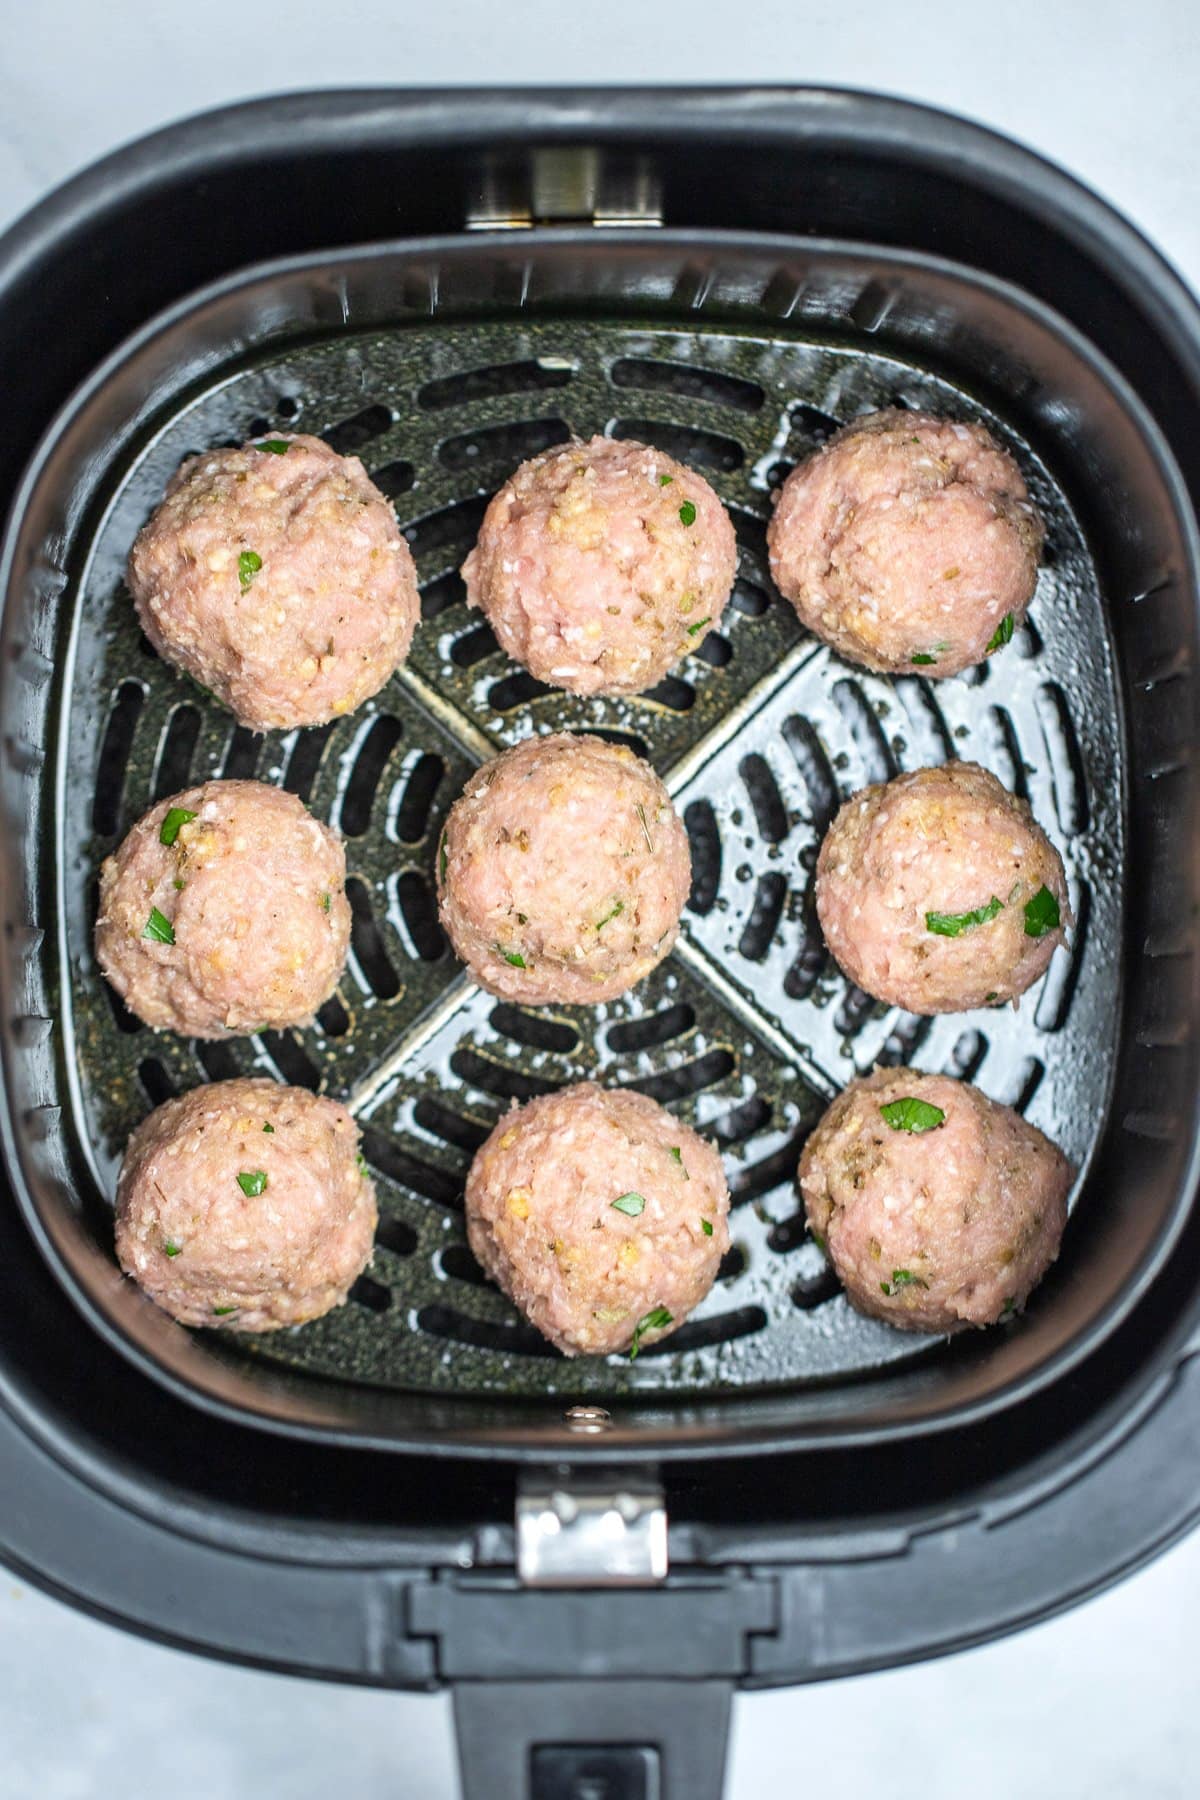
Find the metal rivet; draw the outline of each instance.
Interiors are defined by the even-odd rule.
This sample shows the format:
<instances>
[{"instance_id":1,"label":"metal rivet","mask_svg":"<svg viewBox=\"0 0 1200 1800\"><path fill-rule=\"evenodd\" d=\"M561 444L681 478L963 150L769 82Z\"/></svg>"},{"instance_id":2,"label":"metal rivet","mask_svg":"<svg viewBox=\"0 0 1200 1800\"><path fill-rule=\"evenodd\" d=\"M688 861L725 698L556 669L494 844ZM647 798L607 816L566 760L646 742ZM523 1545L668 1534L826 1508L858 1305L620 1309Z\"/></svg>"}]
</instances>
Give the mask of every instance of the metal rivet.
<instances>
[{"instance_id":1,"label":"metal rivet","mask_svg":"<svg viewBox=\"0 0 1200 1800\"><path fill-rule=\"evenodd\" d=\"M565 1422L570 1430L583 1434L598 1434L610 1429L612 1422L610 1414L603 1407L582 1405L569 1408L564 1415Z\"/></svg>"}]
</instances>

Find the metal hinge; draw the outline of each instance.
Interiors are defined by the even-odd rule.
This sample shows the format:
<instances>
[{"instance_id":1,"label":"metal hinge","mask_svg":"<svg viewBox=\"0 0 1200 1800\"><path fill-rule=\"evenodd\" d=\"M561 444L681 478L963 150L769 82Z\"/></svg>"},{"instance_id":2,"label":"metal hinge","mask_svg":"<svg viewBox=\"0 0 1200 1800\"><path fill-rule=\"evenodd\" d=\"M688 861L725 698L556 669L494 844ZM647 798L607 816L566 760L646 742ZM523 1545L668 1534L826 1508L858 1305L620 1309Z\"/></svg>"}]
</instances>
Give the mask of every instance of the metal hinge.
<instances>
[{"instance_id":1,"label":"metal hinge","mask_svg":"<svg viewBox=\"0 0 1200 1800\"><path fill-rule=\"evenodd\" d=\"M668 1528L662 1486L641 1471L606 1468L593 1474L565 1467L527 1472L519 1481L516 1502L517 1571L522 1584L539 1587L650 1586L665 1580L668 1572Z\"/></svg>"},{"instance_id":2,"label":"metal hinge","mask_svg":"<svg viewBox=\"0 0 1200 1800\"><path fill-rule=\"evenodd\" d=\"M583 225L612 228L661 226L663 222L661 186L653 165L643 156L585 146L553 146L512 153L488 153L480 165L478 195L466 214L467 230L522 230L547 225Z\"/></svg>"}]
</instances>

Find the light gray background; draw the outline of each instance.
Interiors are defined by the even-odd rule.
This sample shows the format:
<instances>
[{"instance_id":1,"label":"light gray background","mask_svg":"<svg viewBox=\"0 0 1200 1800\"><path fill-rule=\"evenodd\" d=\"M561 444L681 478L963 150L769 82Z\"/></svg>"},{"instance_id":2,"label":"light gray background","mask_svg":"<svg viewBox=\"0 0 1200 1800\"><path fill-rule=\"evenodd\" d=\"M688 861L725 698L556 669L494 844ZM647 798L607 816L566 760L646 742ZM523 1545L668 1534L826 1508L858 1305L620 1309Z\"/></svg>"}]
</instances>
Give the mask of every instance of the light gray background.
<instances>
[{"instance_id":1,"label":"light gray background","mask_svg":"<svg viewBox=\"0 0 1200 1800\"><path fill-rule=\"evenodd\" d=\"M134 135L204 107L269 91L324 85L558 82L814 81L892 91L969 114L1028 142L1082 176L1133 217L1200 288L1200 9L1193 0L1008 0L1007 5L908 6L889 0L597 0L206 0L75 0L71 4L0 0L0 226L80 166ZM1200 1792L1200 1533L1117 1590L1017 1639L917 1669L737 1700L728 1800L788 1799L804 1784L826 1800L854 1800L883 1791L893 1800L996 1800L1011 1793L1075 1800L1183 1800ZM0 1575L0 1800L197 1799L213 1795L323 1800L340 1790L360 1800L457 1800L447 1702L349 1690L229 1669L128 1638Z\"/></svg>"}]
</instances>

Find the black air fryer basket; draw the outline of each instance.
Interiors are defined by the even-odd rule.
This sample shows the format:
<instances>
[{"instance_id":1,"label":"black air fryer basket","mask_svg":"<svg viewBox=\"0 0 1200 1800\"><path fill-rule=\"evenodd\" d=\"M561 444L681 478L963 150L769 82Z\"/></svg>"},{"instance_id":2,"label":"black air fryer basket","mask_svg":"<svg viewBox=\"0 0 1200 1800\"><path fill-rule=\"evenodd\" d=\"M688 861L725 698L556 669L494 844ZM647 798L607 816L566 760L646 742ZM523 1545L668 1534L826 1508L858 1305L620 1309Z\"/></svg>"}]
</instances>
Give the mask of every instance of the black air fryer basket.
<instances>
[{"instance_id":1,"label":"black air fryer basket","mask_svg":"<svg viewBox=\"0 0 1200 1800\"><path fill-rule=\"evenodd\" d=\"M1127 225L1064 175L970 125L885 99L801 91L299 95L205 117L133 146L55 194L0 243L0 481L6 504L2 682L4 1210L0 1214L0 1542L14 1566L122 1623L215 1654L378 1685L454 1686L468 1796L719 1794L731 1688L812 1679L927 1655L1027 1623L1133 1566L1190 1525L1199 1489L1197 1083L1196 508L1200 317L1178 280ZM424 620L409 665L361 712L326 729L254 738L147 651L120 580L127 547L184 453L294 427L356 452L394 502L419 566ZM762 533L772 487L843 420L882 405L928 407L982 420L1019 454L1050 532L1031 619L997 662L947 684L866 676L809 639L769 583ZM602 1009L519 1010L474 990L445 950L431 890L440 821L472 766L534 729L600 729L650 755L687 821L696 876L679 949L637 993ZM853 1314L805 1235L793 1183L799 1145L832 1092L879 1060L963 1074L1049 1130L1081 1168L1062 1257L1019 1321L951 1343L911 1338ZM734 1247L700 1312L635 1363L559 1358L482 1279L465 1245L460 1194L469 1157L507 1102L590 1076L648 1091L718 1141L731 1178ZM258 1341L185 1333L120 1277L111 1252L111 1192L124 1137L169 1092L252 1069L345 1097L361 1121L383 1215L372 1270L328 1320ZM311 1029L213 1045L154 1037L112 1001L89 951L97 865L152 798L216 773L281 781L345 834L355 928L347 978ZM721 631L646 697L588 702L546 690L502 658L456 575L491 491L525 455L603 429L652 442L704 470L739 532L739 580ZM866 1001L825 957L810 908L814 851L839 800L862 783L958 755L984 762L1034 804L1066 856L1076 939L1019 1011L922 1020Z\"/></svg>"}]
</instances>

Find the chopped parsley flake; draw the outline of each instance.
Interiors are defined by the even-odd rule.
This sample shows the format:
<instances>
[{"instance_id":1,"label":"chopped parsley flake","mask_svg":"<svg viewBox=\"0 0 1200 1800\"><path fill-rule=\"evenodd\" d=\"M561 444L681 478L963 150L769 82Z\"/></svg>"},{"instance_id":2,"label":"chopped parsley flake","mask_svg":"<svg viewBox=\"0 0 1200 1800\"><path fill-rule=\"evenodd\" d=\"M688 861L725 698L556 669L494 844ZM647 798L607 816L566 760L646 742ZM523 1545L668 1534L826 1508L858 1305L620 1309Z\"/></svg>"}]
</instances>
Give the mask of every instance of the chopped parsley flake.
<instances>
[{"instance_id":1,"label":"chopped parsley flake","mask_svg":"<svg viewBox=\"0 0 1200 1800\"><path fill-rule=\"evenodd\" d=\"M909 1285L927 1286L924 1280L907 1269L897 1269L892 1271L892 1283L894 1289Z\"/></svg>"},{"instance_id":2,"label":"chopped parsley flake","mask_svg":"<svg viewBox=\"0 0 1200 1800\"><path fill-rule=\"evenodd\" d=\"M612 908L595 926L597 932L613 919L624 912L624 902L618 899Z\"/></svg>"},{"instance_id":3,"label":"chopped parsley flake","mask_svg":"<svg viewBox=\"0 0 1200 1800\"><path fill-rule=\"evenodd\" d=\"M502 946L496 945L497 951L509 965L524 970L527 966L524 957L518 952L506 950Z\"/></svg>"},{"instance_id":4,"label":"chopped parsley flake","mask_svg":"<svg viewBox=\"0 0 1200 1800\"><path fill-rule=\"evenodd\" d=\"M659 485L664 487L672 484L674 478L669 474L659 474L658 479Z\"/></svg>"},{"instance_id":5,"label":"chopped parsley flake","mask_svg":"<svg viewBox=\"0 0 1200 1800\"><path fill-rule=\"evenodd\" d=\"M639 1319L635 1327L630 1346L629 1355L631 1361L635 1359L639 1352L641 1338L645 1332L664 1328L673 1322L673 1315L662 1305L650 1310Z\"/></svg>"},{"instance_id":6,"label":"chopped parsley flake","mask_svg":"<svg viewBox=\"0 0 1200 1800\"><path fill-rule=\"evenodd\" d=\"M697 516L696 506L690 500L684 502L679 509L679 517L685 528L693 525Z\"/></svg>"},{"instance_id":7,"label":"chopped parsley flake","mask_svg":"<svg viewBox=\"0 0 1200 1800\"><path fill-rule=\"evenodd\" d=\"M1014 624L1013 615L1009 612L1001 620L987 645L985 654L989 655L1010 642L1014 633Z\"/></svg>"},{"instance_id":8,"label":"chopped parsley flake","mask_svg":"<svg viewBox=\"0 0 1200 1800\"><path fill-rule=\"evenodd\" d=\"M713 1234L713 1226L711 1221L705 1218L700 1221L702 1231L706 1237L711 1237Z\"/></svg>"},{"instance_id":9,"label":"chopped parsley flake","mask_svg":"<svg viewBox=\"0 0 1200 1800\"><path fill-rule=\"evenodd\" d=\"M688 626L686 630L689 637L695 636L704 629L704 627L712 622L711 615L701 620Z\"/></svg>"},{"instance_id":10,"label":"chopped parsley flake","mask_svg":"<svg viewBox=\"0 0 1200 1800\"><path fill-rule=\"evenodd\" d=\"M246 592L262 566L262 559L255 551L244 551L239 554L238 561L238 574L241 591Z\"/></svg>"},{"instance_id":11,"label":"chopped parsley flake","mask_svg":"<svg viewBox=\"0 0 1200 1800\"><path fill-rule=\"evenodd\" d=\"M220 1307L213 1307L213 1314L216 1316L226 1316L235 1313L238 1309L234 1306L224 1306Z\"/></svg>"},{"instance_id":12,"label":"chopped parsley flake","mask_svg":"<svg viewBox=\"0 0 1200 1800\"><path fill-rule=\"evenodd\" d=\"M359 1150L356 1159L356 1165L359 1175L365 1178L368 1173L368 1166L364 1154Z\"/></svg>"},{"instance_id":13,"label":"chopped parsley flake","mask_svg":"<svg viewBox=\"0 0 1200 1800\"><path fill-rule=\"evenodd\" d=\"M274 1126L268 1122L264 1122L262 1129L264 1133L270 1134L274 1134L275 1130Z\"/></svg>"},{"instance_id":14,"label":"chopped parsley flake","mask_svg":"<svg viewBox=\"0 0 1200 1800\"><path fill-rule=\"evenodd\" d=\"M936 663L936 657L929 653L913 653L909 660L915 665L921 666L932 665Z\"/></svg>"},{"instance_id":15,"label":"chopped parsley flake","mask_svg":"<svg viewBox=\"0 0 1200 1800\"><path fill-rule=\"evenodd\" d=\"M277 455L286 454L290 446L288 441L280 439L268 439L258 443L255 447L261 451Z\"/></svg>"},{"instance_id":16,"label":"chopped parsley flake","mask_svg":"<svg viewBox=\"0 0 1200 1800\"><path fill-rule=\"evenodd\" d=\"M683 1161L680 1147L669 1147L669 1153L672 1157L680 1166L685 1180L690 1180L690 1176L686 1167L683 1163Z\"/></svg>"},{"instance_id":17,"label":"chopped parsley flake","mask_svg":"<svg viewBox=\"0 0 1200 1800\"><path fill-rule=\"evenodd\" d=\"M328 914L331 910L332 900L332 895L328 892L324 892L321 897L321 906L323 911Z\"/></svg>"},{"instance_id":18,"label":"chopped parsley flake","mask_svg":"<svg viewBox=\"0 0 1200 1800\"><path fill-rule=\"evenodd\" d=\"M879 1107L880 1114L891 1129L916 1134L938 1128L944 1123L946 1115L943 1110L915 1096L905 1096Z\"/></svg>"},{"instance_id":19,"label":"chopped parsley flake","mask_svg":"<svg viewBox=\"0 0 1200 1800\"><path fill-rule=\"evenodd\" d=\"M240 1172L236 1178L238 1186L247 1197L259 1197L267 1187L268 1178L266 1172L259 1170Z\"/></svg>"},{"instance_id":20,"label":"chopped parsley flake","mask_svg":"<svg viewBox=\"0 0 1200 1800\"><path fill-rule=\"evenodd\" d=\"M183 825L195 819L197 815L195 811L180 807L172 807L167 812L160 827L159 840L162 845L169 847L174 845Z\"/></svg>"},{"instance_id":21,"label":"chopped parsley flake","mask_svg":"<svg viewBox=\"0 0 1200 1800\"><path fill-rule=\"evenodd\" d=\"M172 924L157 907L152 907L142 934L143 938L167 945L175 945L175 934Z\"/></svg>"},{"instance_id":22,"label":"chopped parsley flake","mask_svg":"<svg viewBox=\"0 0 1200 1800\"><path fill-rule=\"evenodd\" d=\"M954 938L969 930L989 922L1003 910L1003 903L994 894L987 904L970 911L954 914L928 911L925 915L926 928L929 932L937 935Z\"/></svg>"},{"instance_id":23,"label":"chopped parsley flake","mask_svg":"<svg viewBox=\"0 0 1200 1800\"><path fill-rule=\"evenodd\" d=\"M809 1234L812 1240L823 1254L826 1250L826 1241L824 1236L814 1228L809 1226Z\"/></svg>"},{"instance_id":24,"label":"chopped parsley flake","mask_svg":"<svg viewBox=\"0 0 1200 1800\"><path fill-rule=\"evenodd\" d=\"M168 1258L173 1258L181 1253L182 1245L168 1240L164 1245L164 1252Z\"/></svg>"},{"instance_id":25,"label":"chopped parsley flake","mask_svg":"<svg viewBox=\"0 0 1200 1800\"><path fill-rule=\"evenodd\" d=\"M1001 1318L1010 1317L1015 1310L1016 1304L1016 1300L1014 1296L1010 1296L1005 1299L1001 1312Z\"/></svg>"},{"instance_id":26,"label":"chopped parsley flake","mask_svg":"<svg viewBox=\"0 0 1200 1800\"><path fill-rule=\"evenodd\" d=\"M1043 884L1038 891L1024 906L1025 934L1038 939L1059 927L1061 918L1059 902L1053 893Z\"/></svg>"},{"instance_id":27,"label":"chopped parsley flake","mask_svg":"<svg viewBox=\"0 0 1200 1800\"><path fill-rule=\"evenodd\" d=\"M612 1208L631 1218L640 1216L645 1208L646 1202L644 1196L635 1192L626 1192L610 1203Z\"/></svg>"}]
</instances>

